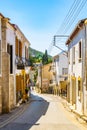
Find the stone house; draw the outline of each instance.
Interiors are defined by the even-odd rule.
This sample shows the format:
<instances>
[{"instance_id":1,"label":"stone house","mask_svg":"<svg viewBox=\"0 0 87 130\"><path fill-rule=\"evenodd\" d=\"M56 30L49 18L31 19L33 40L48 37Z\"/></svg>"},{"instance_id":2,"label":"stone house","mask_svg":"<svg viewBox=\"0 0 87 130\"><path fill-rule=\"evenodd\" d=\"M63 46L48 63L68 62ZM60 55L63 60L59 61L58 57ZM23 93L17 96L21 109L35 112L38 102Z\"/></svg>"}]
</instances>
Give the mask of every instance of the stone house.
<instances>
[{"instance_id":1,"label":"stone house","mask_svg":"<svg viewBox=\"0 0 87 130\"><path fill-rule=\"evenodd\" d=\"M75 110L85 115L87 115L87 19L82 19L84 20L80 20L73 31L72 32L68 39L67 38L66 44L68 47L68 60L69 64L68 73L68 84L67 89L68 95L67 99L69 103L73 106Z\"/></svg>"},{"instance_id":2,"label":"stone house","mask_svg":"<svg viewBox=\"0 0 87 130\"><path fill-rule=\"evenodd\" d=\"M17 89L17 85L16 76L17 70L20 69L20 74L22 70L25 71L25 68L21 68L21 63L19 68L18 67L16 63L16 54L17 50L16 49L17 41L17 37L20 38L21 36L21 39L18 45L19 49L20 56L24 55L24 57L26 60L22 62L25 66L28 65L28 61L27 61L29 57L28 56L28 48L30 44L18 27L10 23L10 22L9 18L4 17L1 13L0 16L0 113L7 113L13 108L14 108L17 102L16 100L17 96L16 94ZM18 37L18 31L19 33L20 31L19 36L20 37ZM23 49L22 47L23 45Z\"/></svg>"}]
</instances>

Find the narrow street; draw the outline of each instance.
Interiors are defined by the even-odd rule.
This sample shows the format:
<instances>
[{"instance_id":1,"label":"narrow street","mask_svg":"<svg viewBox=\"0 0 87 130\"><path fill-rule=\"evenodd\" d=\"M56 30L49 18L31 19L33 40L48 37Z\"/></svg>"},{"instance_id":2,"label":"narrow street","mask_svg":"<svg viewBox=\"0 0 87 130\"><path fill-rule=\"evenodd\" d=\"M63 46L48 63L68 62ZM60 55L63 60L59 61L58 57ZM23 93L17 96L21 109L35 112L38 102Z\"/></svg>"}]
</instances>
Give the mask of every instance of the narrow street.
<instances>
[{"instance_id":1,"label":"narrow street","mask_svg":"<svg viewBox=\"0 0 87 130\"><path fill-rule=\"evenodd\" d=\"M25 110L21 115L19 114L18 113L17 117L12 120L7 124L1 128L0 129L1 130L87 130L87 124L83 121L77 121L76 116L72 113L66 108L65 107L64 103L65 103L64 99L62 99L59 97L54 95L42 94L38 94L34 92L33 91L31 97L30 101L31 100L29 104L27 104L27 106Z\"/></svg>"}]
</instances>

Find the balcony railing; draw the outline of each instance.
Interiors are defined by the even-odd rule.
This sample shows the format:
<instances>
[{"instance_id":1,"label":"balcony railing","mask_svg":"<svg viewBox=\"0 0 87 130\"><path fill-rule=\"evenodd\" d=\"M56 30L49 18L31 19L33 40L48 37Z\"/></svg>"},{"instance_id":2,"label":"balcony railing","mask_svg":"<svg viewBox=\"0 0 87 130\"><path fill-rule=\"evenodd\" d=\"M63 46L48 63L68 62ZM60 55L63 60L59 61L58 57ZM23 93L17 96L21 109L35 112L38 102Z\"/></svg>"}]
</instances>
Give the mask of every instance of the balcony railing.
<instances>
[{"instance_id":1,"label":"balcony railing","mask_svg":"<svg viewBox=\"0 0 87 130\"><path fill-rule=\"evenodd\" d=\"M17 66L17 69L25 69L23 68L27 67L31 65L30 60L23 57L20 57L16 56L15 62Z\"/></svg>"},{"instance_id":2,"label":"balcony railing","mask_svg":"<svg viewBox=\"0 0 87 130\"><path fill-rule=\"evenodd\" d=\"M27 66L31 66L31 63L29 59L25 59L25 64L26 68Z\"/></svg>"}]
</instances>

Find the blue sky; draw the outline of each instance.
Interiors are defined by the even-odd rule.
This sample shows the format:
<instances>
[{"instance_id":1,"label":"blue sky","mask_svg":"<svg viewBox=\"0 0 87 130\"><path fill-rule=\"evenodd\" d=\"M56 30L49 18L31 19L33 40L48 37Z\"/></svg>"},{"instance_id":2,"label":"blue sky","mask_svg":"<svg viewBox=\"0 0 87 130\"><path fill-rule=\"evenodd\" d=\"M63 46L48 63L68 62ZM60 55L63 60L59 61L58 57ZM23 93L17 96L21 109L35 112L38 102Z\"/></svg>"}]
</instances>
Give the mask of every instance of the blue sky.
<instances>
[{"instance_id":1,"label":"blue sky","mask_svg":"<svg viewBox=\"0 0 87 130\"><path fill-rule=\"evenodd\" d=\"M31 43L31 47L40 51L45 52L45 49L48 49L50 44L51 44L53 37L59 28L64 19L64 18L68 12L74 0L0 0L0 11L5 17L9 17L11 22L18 25L19 27L30 42ZM58 49L54 48L51 55L55 55L58 53ZM64 44L62 47L64 48ZM83 16L82 14L81 19ZM87 14L87 13L85 14L86 16ZM59 45L60 47L62 46L60 45ZM84 15L84 12L83 13Z\"/></svg>"}]
</instances>

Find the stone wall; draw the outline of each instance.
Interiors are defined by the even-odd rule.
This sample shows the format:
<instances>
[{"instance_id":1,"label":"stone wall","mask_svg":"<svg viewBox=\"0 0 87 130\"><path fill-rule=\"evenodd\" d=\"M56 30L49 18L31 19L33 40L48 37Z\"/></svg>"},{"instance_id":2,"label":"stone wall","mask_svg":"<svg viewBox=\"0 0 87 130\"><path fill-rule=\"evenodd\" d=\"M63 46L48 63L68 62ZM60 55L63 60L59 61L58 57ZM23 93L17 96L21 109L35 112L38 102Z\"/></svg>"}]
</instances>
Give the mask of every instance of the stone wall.
<instances>
[{"instance_id":1,"label":"stone wall","mask_svg":"<svg viewBox=\"0 0 87 130\"><path fill-rule=\"evenodd\" d=\"M2 52L2 113L8 113L10 111L10 107L9 102L10 101L9 98L9 76L10 68L10 64L8 63L10 63L9 59L10 61L10 57L8 53L6 52Z\"/></svg>"},{"instance_id":2,"label":"stone wall","mask_svg":"<svg viewBox=\"0 0 87 130\"><path fill-rule=\"evenodd\" d=\"M10 75L9 83L10 87L9 85L10 97L10 109L14 108L15 103L14 100L14 75Z\"/></svg>"}]
</instances>

